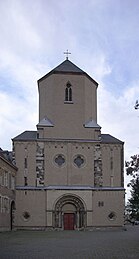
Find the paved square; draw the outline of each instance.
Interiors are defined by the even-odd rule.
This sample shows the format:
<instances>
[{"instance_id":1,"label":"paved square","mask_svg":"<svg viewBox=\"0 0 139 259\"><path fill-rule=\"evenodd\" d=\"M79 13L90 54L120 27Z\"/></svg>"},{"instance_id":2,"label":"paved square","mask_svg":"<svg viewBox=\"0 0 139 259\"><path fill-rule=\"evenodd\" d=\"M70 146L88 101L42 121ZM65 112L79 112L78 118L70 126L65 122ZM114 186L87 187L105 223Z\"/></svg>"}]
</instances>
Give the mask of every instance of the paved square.
<instances>
[{"instance_id":1,"label":"paved square","mask_svg":"<svg viewBox=\"0 0 139 259\"><path fill-rule=\"evenodd\" d=\"M44 231L21 231L0 233L0 259L20 259L31 258L36 259L40 258L65 259L72 259L76 258L81 259L99 259L103 258L108 259L135 259L139 258L139 226L128 226L127 231L119 230L105 230L83 231L56 231L52 232Z\"/></svg>"}]
</instances>

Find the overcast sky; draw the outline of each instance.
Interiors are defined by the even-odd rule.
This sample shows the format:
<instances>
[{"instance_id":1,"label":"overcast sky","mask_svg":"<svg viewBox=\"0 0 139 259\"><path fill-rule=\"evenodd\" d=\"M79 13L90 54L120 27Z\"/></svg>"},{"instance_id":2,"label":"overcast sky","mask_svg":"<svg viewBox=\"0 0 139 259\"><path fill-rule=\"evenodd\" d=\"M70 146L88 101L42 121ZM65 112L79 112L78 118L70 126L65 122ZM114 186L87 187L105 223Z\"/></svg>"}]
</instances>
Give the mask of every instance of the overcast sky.
<instances>
[{"instance_id":1,"label":"overcast sky","mask_svg":"<svg viewBox=\"0 0 139 259\"><path fill-rule=\"evenodd\" d=\"M38 122L38 97L37 80L58 65L63 62L65 58L63 53L67 48L71 53L70 60L79 67L86 72L99 83L98 94L98 124L102 126L102 133L108 133L125 142L125 159L129 159L131 155L135 154L139 152L139 111L135 110L134 106L136 99L139 99L139 0L77 0L72 1L68 0L59 1L55 0L5 0L0 2L0 110L0 144L1 148L11 150L12 146L11 138L26 130L36 130L36 125Z\"/></svg>"}]
</instances>

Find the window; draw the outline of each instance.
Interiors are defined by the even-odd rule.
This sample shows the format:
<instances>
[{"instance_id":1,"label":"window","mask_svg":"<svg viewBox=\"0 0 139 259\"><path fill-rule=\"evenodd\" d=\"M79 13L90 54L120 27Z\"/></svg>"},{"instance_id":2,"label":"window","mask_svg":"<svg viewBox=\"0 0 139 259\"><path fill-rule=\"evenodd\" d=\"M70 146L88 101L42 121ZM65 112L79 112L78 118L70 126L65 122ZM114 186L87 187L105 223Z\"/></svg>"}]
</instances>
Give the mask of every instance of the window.
<instances>
[{"instance_id":1,"label":"window","mask_svg":"<svg viewBox=\"0 0 139 259\"><path fill-rule=\"evenodd\" d=\"M27 186L28 185L27 181L27 177L24 177L24 186Z\"/></svg>"},{"instance_id":2,"label":"window","mask_svg":"<svg viewBox=\"0 0 139 259\"><path fill-rule=\"evenodd\" d=\"M11 176L11 189L14 190L15 190L15 177L13 176Z\"/></svg>"},{"instance_id":3,"label":"window","mask_svg":"<svg viewBox=\"0 0 139 259\"><path fill-rule=\"evenodd\" d=\"M103 207L104 206L104 202L103 201L99 201L98 204L99 207Z\"/></svg>"},{"instance_id":4,"label":"window","mask_svg":"<svg viewBox=\"0 0 139 259\"><path fill-rule=\"evenodd\" d=\"M9 211L9 201L8 197L4 197L4 211L8 213Z\"/></svg>"},{"instance_id":5,"label":"window","mask_svg":"<svg viewBox=\"0 0 139 259\"><path fill-rule=\"evenodd\" d=\"M60 154L56 156L54 160L56 164L60 167L65 163L65 157L61 154Z\"/></svg>"},{"instance_id":6,"label":"window","mask_svg":"<svg viewBox=\"0 0 139 259\"><path fill-rule=\"evenodd\" d=\"M11 177L12 179L11 173L9 173L9 187L11 190Z\"/></svg>"},{"instance_id":7,"label":"window","mask_svg":"<svg viewBox=\"0 0 139 259\"><path fill-rule=\"evenodd\" d=\"M2 177L2 172L0 172L0 185L2 185L2 179L3 175Z\"/></svg>"},{"instance_id":8,"label":"window","mask_svg":"<svg viewBox=\"0 0 139 259\"><path fill-rule=\"evenodd\" d=\"M4 186L4 172L3 170L2 175L1 185Z\"/></svg>"},{"instance_id":9,"label":"window","mask_svg":"<svg viewBox=\"0 0 139 259\"><path fill-rule=\"evenodd\" d=\"M4 186L7 187L8 187L8 172L6 170L4 173Z\"/></svg>"},{"instance_id":10,"label":"window","mask_svg":"<svg viewBox=\"0 0 139 259\"><path fill-rule=\"evenodd\" d=\"M65 93L65 101L68 102L72 102L72 90L70 82L68 82L66 86Z\"/></svg>"},{"instance_id":11,"label":"window","mask_svg":"<svg viewBox=\"0 0 139 259\"><path fill-rule=\"evenodd\" d=\"M110 168L112 172L113 169L113 158L111 156L110 161Z\"/></svg>"},{"instance_id":12,"label":"window","mask_svg":"<svg viewBox=\"0 0 139 259\"><path fill-rule=\"evenodd\" d=\"M23 220L26 221L28 221L30 218L30 213L28 211L24 211L22 215L23 216Z\"/></svg>"},{"instance_id":13,"label":"window","mask_svg":"<svg viewBox=\"0 0 139 259\"><path fill-rule=\"evenodd\" d=\"M25 158L24 163L24 167L27 168L27 158Z\"/></svg>"},{"instance_id":14,"label":"window","mask_svg":"<svg viewBox=\"0 0 139 259\"><path fill-rule=\"evenodd\" d=\"M10 206L9 198L4 196L0 196L0 212L3 213L8 213L9 211L9 204Z\"/></svg>"},{"instance_id":15,"label":"window","mask_svg":"<svg viewBox=\"0 0 139 259\"><path fill-rule=\"evenodd\" d=\"M77 155L74 160L74 164L79 168L82 167L85 162L84 157L81 155Z\"/></svg>"},{"instance_id":16,"label":"window","mask_svg":"<svg viewBox=\"0 0 139 259\"><path fill-rule=\"evenodd\" d=\"M109 220L115 220L116 218L116 213L114 212L110 212L108 216Z\"/></svg>"}]
</instances>

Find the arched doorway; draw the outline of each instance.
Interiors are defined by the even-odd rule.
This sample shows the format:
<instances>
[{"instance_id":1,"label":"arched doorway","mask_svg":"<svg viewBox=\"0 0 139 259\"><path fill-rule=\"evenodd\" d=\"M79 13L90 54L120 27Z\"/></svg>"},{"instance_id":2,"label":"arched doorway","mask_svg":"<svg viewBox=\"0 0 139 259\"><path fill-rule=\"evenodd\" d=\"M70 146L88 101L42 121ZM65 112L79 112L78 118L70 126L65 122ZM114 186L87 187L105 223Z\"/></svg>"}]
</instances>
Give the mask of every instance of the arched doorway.
<instances>
[{"instance_id":1,"label":"arched doorway","mask_svg":"<svg viewBox=\"0 0 139 259\"><path fill-rule=\"evenodd\" d=\"M13 201L11 202L10 215L10 229L12 230L13 229L14 221L15 207L15 202Z\"/></svg>"},{"instance_id":2,"label":"arched doorway","mask_svg":"<svg viewBox=\"0 0 139 259\"><path fill-rule=\"evenodd\" d=\"M85 207L83 203L80 198L74 195L64 195L56 202L53 213L53 227L56 228L60 228L66 230L71 230L84 228L86 225L86 212Z\"/></svg>"}]
</instances>

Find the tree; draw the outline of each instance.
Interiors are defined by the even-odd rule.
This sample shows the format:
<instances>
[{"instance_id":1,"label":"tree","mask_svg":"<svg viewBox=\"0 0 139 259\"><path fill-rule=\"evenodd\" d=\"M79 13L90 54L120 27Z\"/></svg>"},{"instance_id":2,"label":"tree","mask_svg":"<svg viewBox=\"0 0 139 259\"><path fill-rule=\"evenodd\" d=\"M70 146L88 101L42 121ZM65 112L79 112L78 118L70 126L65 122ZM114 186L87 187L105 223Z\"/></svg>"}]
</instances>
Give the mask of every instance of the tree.
<instances>
[{"instance_id":1,"label":"tree","mask_svg":"<svg viewBox=\"0 0 139 259\"><path fill-rule=\"evenodd\" d=\"M134 108L137 109L139 109L139 104L138 100L136 100Z\"/></svg>"},{"instance_id":2,"label":"tree","mask_svg":"<svg viewBox=\"0 0 139 259\"><path fill-rule=\"evenodd\" d=\"M133 176L132 177L132 179L131 179L129 184L127 185L131 187L131 197L128 201L128 206L130 213L130 218L135 220L139 220L139 155L135 155L131 157L131 161L126 162L126 169L127 175Z\"/></svg>"}]
</instances>

